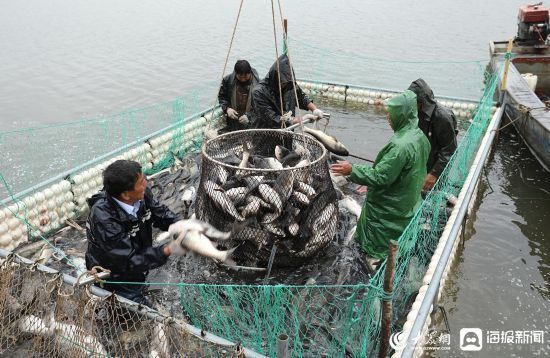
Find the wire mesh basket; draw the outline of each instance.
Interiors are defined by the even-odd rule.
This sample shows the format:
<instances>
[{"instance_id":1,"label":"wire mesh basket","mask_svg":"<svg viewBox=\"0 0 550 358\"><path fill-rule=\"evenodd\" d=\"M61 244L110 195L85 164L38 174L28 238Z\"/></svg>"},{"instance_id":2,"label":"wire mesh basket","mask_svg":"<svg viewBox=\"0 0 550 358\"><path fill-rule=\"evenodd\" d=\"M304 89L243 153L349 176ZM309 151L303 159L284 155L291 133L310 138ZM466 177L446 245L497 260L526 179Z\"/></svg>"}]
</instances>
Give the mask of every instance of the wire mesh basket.
<instances>
[{"instance_id":1,"label":"wire mesh basket","mask_svg":"<svg viewBox=\"0 0 550 358\"><path fill-rule=\"evenodd\" d=\"M336 233L338 209L336 193L329 175L326 149L315 139L301 134L283 130L245 130L227 133L207 142L202 151L202 172L195 210L197 217L210 223L220 230L235 232L233 245L239 245L234 255L240 261L247 264L263 264L267 262L273 245L277 244L277 253L274 263L279 266L298 265L316 254L330 242Z\"/></svg>"}]
</instances>

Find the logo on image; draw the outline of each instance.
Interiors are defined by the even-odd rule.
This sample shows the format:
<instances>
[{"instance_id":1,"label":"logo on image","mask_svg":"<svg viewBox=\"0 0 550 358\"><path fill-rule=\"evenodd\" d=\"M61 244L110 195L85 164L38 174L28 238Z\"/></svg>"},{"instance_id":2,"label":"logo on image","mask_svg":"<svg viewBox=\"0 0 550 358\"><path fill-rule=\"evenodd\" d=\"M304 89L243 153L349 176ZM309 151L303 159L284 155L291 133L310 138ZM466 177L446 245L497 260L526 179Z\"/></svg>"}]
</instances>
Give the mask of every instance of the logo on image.
<instances>
[{"instance_id":1,"label":"logo on image","mask_svg":"<svg viewBox=\"0 0 550 358\"><path fill-rule=\"evenodd\" d=\"M464 351L481 351L483 343L482 338L482 330L478 328L462 328L460 331L460 349Z\"/></svg>"}]
</instances>

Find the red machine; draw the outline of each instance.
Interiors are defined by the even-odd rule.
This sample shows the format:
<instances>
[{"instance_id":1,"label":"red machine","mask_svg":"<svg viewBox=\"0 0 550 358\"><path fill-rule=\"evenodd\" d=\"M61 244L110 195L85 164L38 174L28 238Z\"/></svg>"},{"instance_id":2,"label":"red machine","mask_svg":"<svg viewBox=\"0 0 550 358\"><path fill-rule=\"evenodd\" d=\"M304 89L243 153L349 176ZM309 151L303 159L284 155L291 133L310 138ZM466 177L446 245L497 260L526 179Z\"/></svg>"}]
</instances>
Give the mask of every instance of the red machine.
<instances>
[{"instance_id":1,"label":"red machine","mask_svg":"<svg viewBox=\"0 0 550 358\"><path fill-rule=\"evenodd\" d=\"M524 45L528 45L545 44L549 31L549 11L546 7L542 6L542 1L541 3L530 5L520 7L518 15L518 32L516 41Z\"/></svg>"}]
</instances>

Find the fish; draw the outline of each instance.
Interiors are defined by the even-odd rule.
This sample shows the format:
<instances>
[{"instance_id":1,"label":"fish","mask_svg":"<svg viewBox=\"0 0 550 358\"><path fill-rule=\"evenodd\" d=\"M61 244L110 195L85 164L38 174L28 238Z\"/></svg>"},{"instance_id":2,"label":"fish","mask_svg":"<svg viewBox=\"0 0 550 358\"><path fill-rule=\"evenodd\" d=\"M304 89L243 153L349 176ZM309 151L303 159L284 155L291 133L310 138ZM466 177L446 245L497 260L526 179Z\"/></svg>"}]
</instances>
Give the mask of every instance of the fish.
<instances>
[{"instance_id":1,"label":"fish","mask_svg":"<svg viewBox=\"0 0 550 358\"><path fill-rule=\"evenodd\" d=\"M230 198L229 199L235 202L238 199L242 199L248 193L249 189L245 187L237 187L225 191L226 195Z\"/></svg>"},{"instance_id":2,"label":"fish","mask_svg":"<svg viewBox=\"0 0 550 358\"><path fill-rule=\"evenodd\" d=\"M273 188L266 184L259 184L258 189L260 194L266 202L270 204L275 211L279 213L282 211L283 203L279 195Z\"/></svg>"},{"instance_id":3,"label":"fish","mask_svg":"<svg viewBox=\"0 0 550 358\"><path fill-rule=\"evenodd\" d=\"M288 227L289 232L292 236L296 236L298 234L299 230L299 224L295 222L291 224Z\"/></svg>"},{"instance_id":4,"label":"fish","mask_svg":"<svg viewBox=\"0 0 550 358\"><path fill-rule=\"evenodd\" d=\"M67 349L70 349L74 352L76 350L82 354L76 356L101 357L106 357L109 355L107 351L97 338L87 334L79 326L57 322L52 319L51 328L52 326L56 338L55 340Z\"/></svg>"},{"instance_id":5,"label":"fish","mask_svg":"<svg viewBox=\"0 0 550 358\"><path fill-rule=\"evenodd\" d=\"M336 155L347 156L349 155L349 152L345 146L334 137L326 134L320 130L318 130L307 127L304 126L304 132L312 136L320 142L328 150Z\"/></svg>"},{"instance_id":6,"label":"fish","mask_svg":"<svg viewBox=\"0 0 550 358\"><path fill-rule=\"evenodd\" d=\"M227 250L218 250L206 236L197 230L189 230L180 233L176 240L181 240L181 247L186 250L196 253L202 256L214 259L222 262L230 266L235 266L236 264L231 257L237 247Z\"/></svg>"},{"instance_id":7,"label":"fish","mask_svg":"<svg viewBox=\"0 0 550 358\"><path fill-rule=\"evenodd\" d=\"M275 158L281 162L282 162L283 158L292 152L291 151L291 150L281 145L276 145L274 150Z\"/></svg>"},{"instance_id":8,"label":"fish","mask_svg":"<svg viewBox=\"0 0 550 358\"><path fill-rule=\"evenodd\" d=\"M304 159L298 162L294 167L297 168L307 166L311 164L311 163L308 158Z\"/></svg>"},{"instance_id":9,"label":"fish","mask_svg":"<svg viewBox=\"0 0 550 358\"><path fill-rule=\"evenodd\" d=\"M330 177L333 183L336 187L342 187L346 186L348 182L346 178L343 176L337 176L331 173L330 172Z\"/></svg>"},{"instance_id":10,"label":"fish","mask_svg":"<svg viewBox=\"0 0 550 358\"><path fill-rule=\"evenodd\" d=\"M306 194L302 194L304 193L298 191L294 191L293 193L292 191L292 197L296 199L297 202L303 205L309 205L310 201Z\"/></svg>"},{"instance_id":11,"label":"fish","mask_svg":"<svg viewBox=\"0 0 550 358\"><path fill-rule=\"evenodd\" d=\"M362 208L360 204L352 198L348 196L345 197L345 198L339 201L339 206L345 209L352 214L359 218L360 214L361 214Z\"/></svg>"},{"instance_id":12,"label":"fish","mask_svg":"<svg viewBox=\"0 0 550 358\"><path fill-rule=\"evenodd\" d=\"M221 231L216 228L212 225L204 221L196 219L188 219L184 220L181 220L173 224L169 228L168 232L174 239L183 232L192 231L197 231L205 236L210 239L218 241L222 241L230 239L234 235L237 230L240 230L240 225L234 223L232 230L228 232Z\"/></svg>"},{"instance_id":13,"label":"fish","mask_svg":"<svg viewBox=\"0 0 550 358\"><path fill-rule=\"evenodd\" d=\"M314 188L311 186L303 182L297 180L293 183L295 184L294 186L296 190L308 196L308 197L315 196L316 192Z\"/></svg>"},{"instance_id":14,"label":"fish","mask_svg":"<svg viewBox=\"0 0 550 358\"><path fill-rule=\"evenodd\" d=\"M246 218L247 217L253 214L256 214L260 209L262 205L261 203L261 199L258 198L254 196L251 200L247 200L247 203L241 211L241 215Z\"/></svg>"},{"instance_id":15,"label":"fish","mask_svg":"<svg viewBox=\"0 0 550 358\"><path fill-rule=\"evenodd\" d=\"M264 178L264 176L246 176L241 179L246 183L246 184L250 190L254 190L263 182Z\"/></svg>"},{"instance_id":16,"label":"fish","mask_svg":"<svg viewBox=\"0 0 550 358\"><path fill-rule=\"evenodd\" d=\"M272 186L280 197L283 203L288 200L292 193L294 178L293 171L287 170L280 173Z\"/></svg>"},{"instance_id":17,"label":"fish","mask_svg":"<svg viewBox=\"0 0 550 358\"><path fill-rule=\"evenodd\" d=\"M302 162L302 158L298 153L294 152L289 153L289 154L282 158L281 163L284 167L293 167L297 165L301 160Z\"/></svg>"},{"instance_id":18,"label":"fish","mask_svg":"<svg viewBox=\"0 0 550 358\"><path fill-rule=\"evenodd\" d=\"M232 150L228 150L228 155L218 160L226 164L237 166L241 163L241 159L234 153L236 152Z\"/></svg>"},{"instance_id":19,"label":"fish","mask_svg":"<svg viewBox=\"0 0 550 358\"><path fill-rule=\"evenodd\" d=\"M232 217L242 222L244 219L238 212L234 205L230 199L221 188L220 186L209 180L207 180L204 185L205 191L215 204L226 213Z\"/></svg>"},{"instance_id":20,"label":"fish","mask_svg":"<svg viewBox=\"0 0 550 358\"><path fill-rule=\"evenodd\" d=\"M248 167L248 163L250 156L251 152L251 148L248 143L245 143L243 146L243 150L242 159L239 165L239 168L246 168Z\"/></svg>"},{"instance_id":21,"label":"fish","mask_svg":"<svg viewBox=\"0 0 550 358\"><path fill-rule=\"evenodd\" d=\"M269 158L265 158L265 160L270 169L281 170L283 169L283 165L275 158L267 157Z\"/></svg>"},{"instance_id":22,"label":"fish","mask_svg":"<svg viewBox=\"0 0 550 358\"><path fill-rule=\"evenodd\" d=\"M276 235L276 236L280 236L282 237L286 236L284 231L277 226L271 223L268 223L261 226L265 229L265 230Z\"/></svg>"},{"instance_id":23,"label":"fish","mask_svg":"<svg viewBox=\"0 0 550 358\"><path fill-rule=\"evenodd\" d=\"M272 240L272 234L264 230L255 227L247 226L242 231L235 235L234 239L240 241L247 241L252 242L259 250L265 245Z\"/></svg>"},{"instance_id":24,"label":"fish","mask_svg":"<svg viewBox=\"0 0 550 358\"><path fill-rule=\"evenodd\" d=\"M227 180L229 175L227 171L223 167L219 166L216 166L214 170L214 174L217 181L220 185L223 185Z\"/></svg>"},{"instance_id":25,"label":"fish","mask_svg":"<svg viewBox=\"0 0 550 358\"><path fill-rule=\"evenodd\" d=\"M154 326L152 331L152 335L149 358L167 358L171 356L170 353L168 338L164 328L164 324L159 322Z\"/></svg>"},{"instance_id":26,"label":"fish","mask_svg":"<svg viewBox=\"0 0 550 358\"><path fill-rule=\"evenodd\" d=\"M190 185L184 189L181 199L184 203L186 205L190 205L191 203L194 199L196 195L196 190L194 186Z\"/></svg>"}]
</instances>

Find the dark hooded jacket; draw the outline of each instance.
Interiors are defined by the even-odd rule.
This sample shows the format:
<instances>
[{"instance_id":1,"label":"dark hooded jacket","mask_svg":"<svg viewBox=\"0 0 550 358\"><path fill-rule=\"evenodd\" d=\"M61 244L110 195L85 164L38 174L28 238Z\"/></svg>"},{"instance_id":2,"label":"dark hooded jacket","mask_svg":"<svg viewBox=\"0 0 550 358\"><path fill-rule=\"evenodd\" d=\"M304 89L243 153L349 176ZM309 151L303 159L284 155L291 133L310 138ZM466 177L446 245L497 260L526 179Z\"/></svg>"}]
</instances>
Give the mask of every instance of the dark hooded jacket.
<instances>
[{"instance_id":1,"label":"dark hooded jacket","mask_svg":"<svg viewBox=\"0 0 550 358\"><path fill-rule=\"evenodd\" d=\"M220 105L225 114L229 107L237 110L236 95L238 81L235 72L232 73L224 77L219 90L218 99ZM239 113L239 116L246 115L249 119L252 117L251 108L251 99L253 90L259 82L259 77L257 71L252 67L252 75L248 85L249 89L249 96L245 113ZM229 130L236 130L245 129L249 126L242 125L236 120L227 117L227 126Z\"/></svg>"},{"instance_id":2,"label":"dark hooded jacket","mask_svg":"<svg viewBox=\"0 0 550 358\"><path fill-rule=\"evenodd\" d=\"M457 147L457 122L454 113L449 109L442 106L436 102L433 92L426 82L422 79L418 79L409 86L409 90L413 91L417 96L417 101L422 104L422 110L418 113L419 119L419 127L427 137L431 145L431 149L427 164L427 171L437 177L439 177L446 166Z\"/></svg>"},{"instance_id":3,"label":"dark hooded jacket","mask_svg":"<svg viewBox=\"0 0 550 358\"><path fill-rule=\"evenodd\" d=\"M279 79L277 67L277 61L271 67L267 75L256 87L253 92L252 98L253 118L253 126L256 128L277 129L281 128L281 115L291 110L293 115L297 105L300 109L307 109L307 106L312 102L299 86L295 82L298 100L298 105L296 102L293 86L288 86L287 90L283 92L283 110L281 110L279 85L278 83ZM282 85L286 83L292 83L292 77L290 65L287 55L283 55L279 57L279 66L281 74L280 79Z\"/></svg>"},{"instance_id":4,"label":"dark hooded jacket","mask_svg":"<svg viewBox=\"0 0 550 358\"><path fill-rule=\"evenodd\" d=\"M151 190L147 188L140 208L136 218L126 213L110 195L102 191L88 199L88 204L91 209L86 225L88 244L86 255L86 265L89 270L96 265L112 271L109 280L116 281L144 282L149 270L163 265L168 259L163 252L163 246L152 247L152 225L166 231L170 225L181 218L154 199Z\"/></svg>"}]
</instances>

